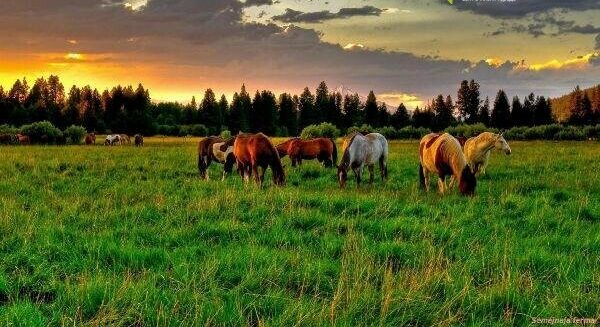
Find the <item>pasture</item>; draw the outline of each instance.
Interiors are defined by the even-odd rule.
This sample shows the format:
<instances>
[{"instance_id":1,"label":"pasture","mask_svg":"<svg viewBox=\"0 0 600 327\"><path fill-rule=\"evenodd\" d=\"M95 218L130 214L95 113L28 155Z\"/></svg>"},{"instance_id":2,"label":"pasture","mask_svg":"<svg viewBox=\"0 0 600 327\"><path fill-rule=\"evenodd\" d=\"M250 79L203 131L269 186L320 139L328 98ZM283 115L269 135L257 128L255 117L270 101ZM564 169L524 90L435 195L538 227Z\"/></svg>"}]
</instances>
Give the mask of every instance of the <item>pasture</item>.
<instances>
[{"instance_id":1,"label":"pasture","mask_svg":"<svg viewBox=\"0 0 600 327\"><path fill-rule=\"evenodd\" d=\"M321 325L442 326L458 324L481 326L530 325L532 317L600 317L600 142L511 142L512 157L493 152L486 176L479 179L475 198L460 197L455 190L444 198L435 193L424 194L418 187L418 141L390 141L389 182L383 186L377 173L374 185L355 186L352 173L346 189L339 189L335 169L324 169L315 162L306 162L294 170L286 156L287 187L273 187L268 171L264 188L242 183L238 174L220 182L222 165L210 166L211 181L200 180L197 173L196 140L146 138L144 148L91 146L36 146L0 147L0 325L175 325L270 326Z\"/></svg>"}]
</instances>

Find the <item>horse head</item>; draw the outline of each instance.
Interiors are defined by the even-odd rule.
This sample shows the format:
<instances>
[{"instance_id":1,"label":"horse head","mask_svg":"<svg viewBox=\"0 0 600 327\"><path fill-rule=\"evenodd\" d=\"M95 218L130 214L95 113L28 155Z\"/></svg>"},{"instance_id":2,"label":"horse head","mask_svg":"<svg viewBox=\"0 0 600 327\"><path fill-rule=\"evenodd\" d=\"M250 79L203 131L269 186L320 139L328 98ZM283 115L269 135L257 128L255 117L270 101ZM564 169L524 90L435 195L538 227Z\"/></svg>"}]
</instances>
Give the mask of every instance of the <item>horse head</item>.
<instances>
[{"instance_id":1,"label":"horse head","mask_svg":"<svg viewBox=\"0 0 600 327\"><path fill-rule=\"evenodd\" d=\"M343 164L340 164L338 167L338 173L337 171L338 181L341 188L345 188L348 176L348 171L347 167Z\"/></svg>"},{"instance_id":2,"label":"horse head","mask_svg":"<svg viewBox=\"0 0 600 327\"><path fill-rule=\"evenodd\" d=\"M509 155L513 152L512 151L508 143L505 139L503 135L504 135L504 132L502 132L497 136L494 147L499 150L503 152L507 155Z\"/></svg>"},{"instance_id":3,"label":"horse head","mask_svg":"<svg viewBox=\"0 0 600 327\"><path fill-rule=\"evenodd\" d=\"M475 194L475 190L477 182L476 183L476 178L469 165L466 165L463 169L460 176L459 183L459 190L462 195L468 196L472 196Z\"/></svg>"}]
</instances>

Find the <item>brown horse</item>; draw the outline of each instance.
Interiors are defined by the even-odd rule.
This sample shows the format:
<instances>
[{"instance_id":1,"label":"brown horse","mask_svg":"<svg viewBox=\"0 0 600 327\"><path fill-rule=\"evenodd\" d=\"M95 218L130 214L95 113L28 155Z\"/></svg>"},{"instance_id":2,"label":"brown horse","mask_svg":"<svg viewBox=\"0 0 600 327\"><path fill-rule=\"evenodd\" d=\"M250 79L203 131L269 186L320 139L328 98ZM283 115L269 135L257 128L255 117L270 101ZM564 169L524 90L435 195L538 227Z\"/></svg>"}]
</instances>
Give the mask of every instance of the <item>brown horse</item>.
<instances>
[{"instance_id":1,"label":"brown horse","mask_svg":"<svg viewBox=\"0 0 600 327\"><path fill-rule=\"evenodd\" d=\"M19 143L19 144L23 145L27 145L31 144L31 141L29 136L21 134L17 134L16 136Z\"/></svg>"},{"instance_id":2,"label":"brown horse","mask_svg":"<svg viewBox=\"0 0 600 327\"><path fill-rule=\"evenodd\" d=\"M256 134L242 134L237 136L234 143L234 154L236 158L237 165L237 169L241 176L245 181L249 180L252 173L256 181L262 186L266 169L270 167L273 174L273 181L275 185L285 185L285 175L278 151L268 138L262 133ZM259 166L262 170L259 175Z\"/></svg>"},{"instance_id":3,"label":"brown horse","mask_svg":"<svg viewBox=\"0 0 600 327\"><path fill-rule=\"evenodd\" d=\"M292 141L288 148L288 154L290 157L293 168L301 164L303 160L309 160L316 159L324 164L328 168L337 166L337 147L334 140L325 138L318 138L314 139L308 140L297 139Z\"/></svg>"},{"instance_id":4,"label":"brown horse","mask_svg":"<svg viewBox=\"0 0 600 327\"><path fill-rule=\"evenodd\" d=\"M96 143L96 137L95 133L90 133L86 135L85 140L85 144L88 145L92 145Z\"/></svg>"},{"instance_id":5,"label":"brown horse","mask_svg":"<svg viewBox=\"0 0 600 327\"><path fill-rule=\"evenodd\" d=\"M218 143L224 142L225 140L218 136L209 136L201 140L198 145L198 167L199 173L201 178L208 180L209 176L207 170L213 160L215 160L213 152L213 144Z\"/></svg>"},{"instance_id":6,"label":"brown horse","mask_svg":"<svg viewBox=\"0 0 600 327\"><path fill-rule=\"evenodd\" d=\"M16 135L12 134L0 134L0 144L8 145L10 144L14 144L18 143L18 140Z\"/></svg>"},{"instance_id":7,"label":"brown horse","mask_svg":"<svg viewBox=\"0 0 600 327\"><path fill-rule=\"evenodd\" d=\"M458 187L461 194L470 196L474 195L476 184L476 178L468 164L465 156L458 140L449 134L437 134L433 133L425 136L420 142L419 155L420 160L419 173L421 185L424 189L429 190L429 173L435 173L439 176L438 185L440 193L444 193L447 189L446 182L446 177L450 176L459 183Z\"/></svg>"},{"instance_id":8,"label":"brown horse","mask_svg":"<svg viewBox=\"0 0 600 327\"><path fill-rule=\"evenodd\" d=\"M461 136L457 136L456 138L463 149L464 149L466 143L468 139L467 137Z\"/></svg>"},{"instance_id":9,"label":"brown horse","mask_svg":"<svg viewBox=\"0 0 600 327\"><path fill-rule=\"evenodd\" d=\"M137 134L134 136L135 146L138 147L142 147L144 144L144 139L142 135L141 134Z\"/></svg>"},{"instance_id":10,"label":"brown horse","mask_svg":"<svg viewBox=\"0 0 600 327\"><path fill-rule=\"evenodd\" d=\"M298 137L293 137L295 138L291 138L282 143L276 146L276 148L278 152L281 159L282 159L289 154L289 148L293 141L300 140L300 138Z\"/></svg>"}]
</instances>

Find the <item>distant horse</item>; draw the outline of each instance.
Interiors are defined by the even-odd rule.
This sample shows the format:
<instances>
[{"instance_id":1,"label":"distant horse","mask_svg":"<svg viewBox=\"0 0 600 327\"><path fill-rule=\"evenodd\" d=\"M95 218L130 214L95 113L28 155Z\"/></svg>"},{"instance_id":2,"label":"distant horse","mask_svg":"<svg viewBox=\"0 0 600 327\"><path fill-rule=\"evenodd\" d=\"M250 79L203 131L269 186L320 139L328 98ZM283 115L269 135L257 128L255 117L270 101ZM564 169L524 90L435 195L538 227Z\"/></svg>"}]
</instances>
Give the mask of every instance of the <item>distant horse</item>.
<instances>
[{"instance_id":1,"label":"distant horse","mask_svg":"<svg viewBox=\"0 0 600 327\"><path fill-rule=\"evenodd\" d=\"M281 159L288 155L289 151L289 148L292 142L293 142L300 139L299 137L295 137L289 139L284 142L277 145L276 148L278 152Z\"/></svg>"},{"instance_id":2,"label":"distant horse","mask_svg":"<svg viewBox=\"0 0 600 327\"><path fill-rule=\"evenodd\" d=\"M207 170L213 160L215 160L213 152L213 144L218 143L224 142L225 140L218 136L209 136L201 140L198 145L198 168L201 179L202 178L208 181L209 177Z\"/></svg>"},{"instance_id":3,"label":"distant horse","mask_svg":"<svg viewBox=\"0 0 600 327\"><path fill-rule=\"evenodd\" d=\"M241 176L245 181L249 180L252 173L256 181L262 186L266 169L270 166L273 176L273 181L275 185L285 185L285 174L278 151L268 138L262 133L256 134L243 134L236 137L234 144L234 154L236 158L237 169ZM259 174L259 167L263 170Z\"/></svg>"},{"instance_id":4,"label":"distant horse","mask_svg":"<svg viewBox=\"0 0 600 327\"><path fill-rule=\"evenodd\" d=\"M105 139L104 145L111 146L117 145L121 145L121 139L120 135L116 134L112 135L107 135Z\"/></svg>"},{"instance_id":5,"label":"distant horse","mask_svg":"<svg viewBox=\"0 0 600 327\"><path fill-rule=\"evenodd\" d=\"M475 174L478 176L486 173L485 172L489 161L490 154L493 149L497 149L504 152L506 155L510 155L512 152L510 147L506 140L504 139L503 134L496 134L488 132L484 132L477 136L467 140L464 147L464 151L467 161Z\"/></svg>"},{"instance_id":6,"label":"distant horse","mask_svg":"<svg viewBox=\"0 0 600 327\"><path fill-rule=\"evenodd\" d=\"M387 180L388 174L387 163L389 152L388 142L384 136L378 133L374 133L363 135L359 133L355 133L351 137L347 138L347 145L340 163L338 167L338 180L341 188L345 187L347 181L349 168L353 170L356 178L357 185L361 184L361 179L364 166L368 167L370 174L370 178L369 182L373 184L374 176L374 170L375 164L379 164L382 181Z\"/></svg>"},{"instance_id":7,"label":"distant horse","mask_svg":"<svg viewBox=\"0 0 600 327\"><path fill-rule=\"evenodd\" d=\"M144 137L140 134L136 134L134 137L135 146L138 147L142 147L144 144Z\"/></svg>"},{"instance_id":8,"label":"distant horse","mask_svg":"<svg viewBox=\"0 0 600 327\"><path fill-rule=\"evenodd\" d=\"M29 136L21 134L17 134L16 137L19 144L23 145L27 145L31 144L31 140Z\"/></svg>"},{"instance_id":9,"label":"distant horse","mask_svg":"<svg viewBox=\"0 0 600 327\"><path fill-rule=\"evenodd\" d=\"M438 186L439 190L442 194L447 190L446 181L446 177L450 176L459 183L458 187L461 194L470 196L474 194L476 186L476 178L468 164L460 145L457 139L447 133L443 134L439 134L431 133L422 138L419 149L419 157L420 161L419 174L421 186L428 191L429 189L429 174L433 173L439 175Z\"/></svg>"},{"instance_id":10,"label":"distant horse","mask_svg":"<svg viewBox=\"0 0 600 327\"><path fill-rule=\"evenodd\" d=\"M228 140L224 142L216 143L213 144L213 155L216 161L224 165L222 180L224 180L228 174L232 173L233 166L236 162L235 156L233 152L233 146L235 141L235 137L233 137Z\"/></svg>"},{"instance_id":11,"label":"distant horse","mask_svg":"<svg viewBox=\"0 0 600 327\"><path fill-rule=\"evenodd\" d=\"M96 143L96 137L95 133L90 133L86 135L85 140L85 144L88 145L92 145Z\"/></svg>"},{"instance_id":12,"label":"distant horse","mask_svg":"<svg viewBox=\"0 0 600 327\"><path fill-rule=\"evenodd\" d=\"M464 147L468 138L463 136L457 136L454 138L456 138L463 149L464 149Z\"/></svg>"},{"instance_id":13,"label":"distant horse","mask_svg":"<svg viewBox=\"0 0 600 327\"><path fill-rule=\"evenodd\" d=\"M291 142L288 148L288 154L290 157L293 168L301 164L303 160L309 160L316 159L324 164L327 168L334 167L337 163L337 147L334 140L326 138L317 138L309 140L296 139Z\"/></svg>"},{"instance_id":14,"label":"distant horse","mask_svg":"<svg viewBox=\"0 0 600 327\"><path fill-rule=\"evenodd\" d=\"M18 140L16 135L12 134L0 134L0 144L9 145L18 143Z\"/></svg>"},{"instance_id":15,"label":"distant horse","mask_svg":"<svg viewBox=\"0 0 600 327\"><path fill-rule=\"evenodd\" d=\"M129 145L131 145L131 139L128 135L124 134L120 134L121 143L125 143Z\"/></svg>"}]
</instances>

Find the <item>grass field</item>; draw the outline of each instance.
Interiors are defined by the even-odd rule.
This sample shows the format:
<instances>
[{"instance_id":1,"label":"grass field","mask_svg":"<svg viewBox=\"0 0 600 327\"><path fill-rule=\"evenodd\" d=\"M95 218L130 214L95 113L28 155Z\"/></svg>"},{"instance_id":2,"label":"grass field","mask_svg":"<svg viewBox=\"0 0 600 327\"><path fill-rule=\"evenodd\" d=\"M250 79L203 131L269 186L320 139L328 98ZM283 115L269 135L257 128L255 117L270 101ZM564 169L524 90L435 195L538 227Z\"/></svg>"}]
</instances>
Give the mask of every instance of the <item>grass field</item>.
<instances>
[{"instance_id":1,"label":"grass field","mask_svg":"<svg viewBox=\"0 0 600 327\"><path fill-rule=\"evenodd\" d=\"M220 182L220 165L211 166L212 181L200 181L196 172L195 139L146 139L146 147L0 147L0 325L44 326L49 325L262 325L419 326L463 324L480 326L501 325L530 325L532 317L600 317L600 142L512 142L513 156L493 154L487 176L479 179L476 198L420 192L417 182L417 142L391 142L390 182L356 188L353 179L345 190L339 190L334 170L325 170L313 162L292 170L287 157L288 183L286 187L243 185L238 175Z\"/></svg>"}]
</instances>

